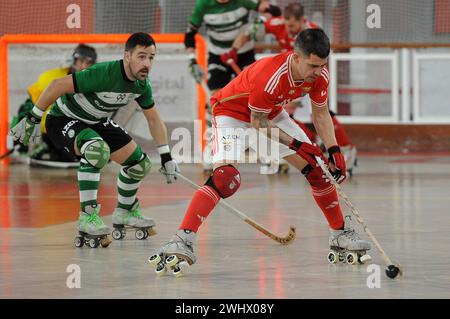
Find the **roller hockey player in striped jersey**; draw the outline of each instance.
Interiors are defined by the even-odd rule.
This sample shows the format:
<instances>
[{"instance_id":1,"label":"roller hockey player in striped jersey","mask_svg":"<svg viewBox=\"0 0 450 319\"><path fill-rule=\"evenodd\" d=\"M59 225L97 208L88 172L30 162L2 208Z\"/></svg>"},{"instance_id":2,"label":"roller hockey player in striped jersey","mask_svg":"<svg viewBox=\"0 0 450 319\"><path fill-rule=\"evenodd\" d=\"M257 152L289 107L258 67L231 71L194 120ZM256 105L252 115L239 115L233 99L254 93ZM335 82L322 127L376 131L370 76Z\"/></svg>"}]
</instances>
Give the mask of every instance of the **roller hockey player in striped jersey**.
<instances>
[{"instance_id":1,"label":"roller hockey player in striped jersey","mask_svg":"<svg viewBox=\"0 0 450 319\"><path fill-rule=\"evenodd\" d=\"M26 144L40 134L40 120L46 109L53 104L45 123L48 136L56 145L80 158L80 164L78 170L78 181L80 200L80 213L78 223L79 236L75 237L75 246L80 247L86 244L93 248L101 246L106 247L111 241L107 235L111 232L110 227L106 226L100 217L100 204L96 201L101 169L105 167L110 159L121 165L117 180L118 202L112 218L114 228L113 237L118 240L124 237L126 228L135 228L137 239L144 239L153 232L154 221L142 215L138 199L136 195L141 182L151 169L150 159L132 139L125 130L108 118L113 113L133 100L141 107L149 126L151 134L158 146L162 166L168 183L172 183L176 178L175 173L178 169L177 163L172 159L168 143L166 126L161 119L155 105L148 76L155 56L156 46L152 37L145 33L135 33L129 37L125 45L124 58L121 60L99 63L91 67L53 81L41 95L32 110L17 125L12 128L10 134L21 143Z\"/></svg>"}]
</instances>

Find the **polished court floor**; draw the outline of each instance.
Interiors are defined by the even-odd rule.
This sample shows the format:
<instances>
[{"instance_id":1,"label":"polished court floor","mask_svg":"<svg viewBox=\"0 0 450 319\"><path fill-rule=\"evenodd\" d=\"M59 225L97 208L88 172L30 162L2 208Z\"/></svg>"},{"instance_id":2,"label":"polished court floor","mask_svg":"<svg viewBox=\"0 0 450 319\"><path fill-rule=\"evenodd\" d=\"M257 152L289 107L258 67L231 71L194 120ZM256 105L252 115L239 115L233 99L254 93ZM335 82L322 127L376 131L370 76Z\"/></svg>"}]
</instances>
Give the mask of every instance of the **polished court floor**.
<instances>
[{"instance_id":1,"label":"polished court floor","mask_svg":"<svg viewBox=\"0 0 450 319\"><path fill-rule=\"evenodd\" d=\"M39 169L21 165L0 166L0 298L276 298L450 298L450 156L415 156L367 157L361 156L353 179L345 183L343 188L389 256L404 267L404 276L395 280L387 278L382 270L379 288L369 288L366 281L372 282L374 272L365 265L352 266L344 264L332 265L327 262L328 231L325 219L315 204L303 177L292 169L289 175L259 175L257 166L242 166L243 187L229 202L263 225L280 235L285 235L290 224L297 226L297 238L291 245L282 246L264 236L227 211L219 207L214 211L200 229L197 248L198 261L184 278L169 276L157 277L146 260L157 248L171 237L180 222L193 190L181 182L167 186L155 168L146 179L139 192L143 213L156 219L158 234L143 241L137 241L131 231L123 241L114 241L107 249L75 248L73 242L78 214L78 197L75 170ZM116 203L116 179L117 166L111 165L103 172L99 197L105 222L111 223L111 213ZM198 165L182 165L182 173L201 184L204 178ZM81 271L81 288L68 288L67 281L72 272L70 265L77 265ZM371 252L375 264L384 265L374 247ZM350 213L342 202L345 212Z\"/></svg>"}]
</instances>

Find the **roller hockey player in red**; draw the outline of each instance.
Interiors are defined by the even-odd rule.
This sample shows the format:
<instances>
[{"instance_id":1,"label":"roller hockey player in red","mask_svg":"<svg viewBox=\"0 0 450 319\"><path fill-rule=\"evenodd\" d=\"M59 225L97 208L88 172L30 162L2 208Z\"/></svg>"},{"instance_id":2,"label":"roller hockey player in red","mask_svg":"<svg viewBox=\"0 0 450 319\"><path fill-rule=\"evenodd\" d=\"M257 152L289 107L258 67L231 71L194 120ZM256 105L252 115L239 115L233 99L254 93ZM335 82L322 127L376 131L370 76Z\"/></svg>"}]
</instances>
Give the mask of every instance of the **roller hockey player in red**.
<instances>
[{"instance_id":1,"label":"roller hockey player in red","mask_svg":"<svg viewBox=\"0 0 450 319\"><path fill-rule=\"evenodd\" d=\"M283 13L283 17L271 17L264 21L259 20L251 25L246 32L240 34L238 38L233 42L233 47L239 48L245 45L249 41L258 41L262 40L265 34L271 34L275 36L280 46L280 51L285 52L293 50L295 39L298 34L305 29L314 28L320 28L317 24L308 20L304 14L304 7L299 3L293 2L286 6ZM337 118L335 113L330 111L335 131L337 142L343 152L347 165L347 170L351 176L356 160L356 148L351 141L342 125ZM299 101L295 101L290 105L303 106L309 108L311 103L308 96ZM315 131L308 131L308 137L314 142L319 142ZM304 131L307 126L300 121L296 121ZM294 117L293 112L290 116Z\"/></svg>"},{"instance_id":2,"label":"roller hockey player in red","mask_svg":"<svg viewBox=\"0 0 450 319\"><path fill-rule=\"evenodd\" d=\"M329 247L335 255L345 257L350 254L358 261L370 248L370 244L358 236L344 221L335 187L323 178L323 172L316 162L316 156L323 156L321 149L310 142L306 134L296 125L283 108L284 105L305 94L309 94L312 102L312 116L315 127L328 150L330 172L339 184L346 179L346 169L344 157L336 141L333 127L327 104L328 89L327 62L330 49L330 41L322 29L308 29L301 32L296 40L294 51L259 60L246 69L241 74L213 96L210 101L213 109L213 153L214 171L205 183L194 195L188 207L183 220L173 238L155 254L149 257L149 262L156 267L156 273L163 274L169 269L176 276L181 275L188 267L196 262L195 248L196 234L200 226L221 199L231 197L241 186L241 175L236 166L247 147L245 140L245 129L253 128L270 133L272 128L279 128L279 146L280 157L285 159L302 173L310 183L313 197L329 223L330 230Z\"/></svg>"}]
</instances>

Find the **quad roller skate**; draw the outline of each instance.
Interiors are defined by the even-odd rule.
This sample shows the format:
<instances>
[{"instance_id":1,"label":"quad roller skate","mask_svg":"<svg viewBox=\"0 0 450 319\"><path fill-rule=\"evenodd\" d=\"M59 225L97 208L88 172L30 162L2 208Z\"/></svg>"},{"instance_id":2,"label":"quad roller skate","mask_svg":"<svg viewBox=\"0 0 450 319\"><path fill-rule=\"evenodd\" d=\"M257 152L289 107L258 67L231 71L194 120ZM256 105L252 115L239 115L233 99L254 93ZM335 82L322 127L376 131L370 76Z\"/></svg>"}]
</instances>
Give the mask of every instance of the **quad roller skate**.
<instances>
[{"instance_id":1,"label":"quad roller skate","mask_svg":"<svg viewBox=\"0 0 450 319\"><path fill-rule=\"evenodd\" d=\"M260 174L264 175L281 174L288 174L289 170L289 164L283 159L279 160L281 161L271 159L266 162L262 159L260 159L261 163L260 168Z\"/></svg>"},{"instance_id":2,"label":"quad roller skate","mask_svg":"<svg viewBox=\"0 0 450 319\"><path fill-rule=\"evenodd\" d=\"M364 240L360 239L358 235L354 229L349 228L345 228L342 230L331 230L330 239L329 237L330 251L327 256L329 263L334 264L339 262L346 263L352 265L359 263L359 264L363 264L371 260L371 256L365 253L370 249L370 243Z\"/></svg>"},{"instance_id":3,"label":"quad roller skate","mask_svg":"<svg viewBox=\"0 0 450 319\"><path fill-rule=\"evenodd\" d=\"M80 248L84 245L92 248L96 248L100 245L104 248L108 247L112 240L108 236L111 230L107 225L106 226L100 217L99 218L100 205L92 205L86 207L84 212L81 212L78 223L78 229L79 235L75 237L74 243L76 247Z\"/></svg>"},{"instance_id":4,"label":"quad roller skate","mask_svg":"<svg viewBox=\"0 0 450 319\"><path fill-rule=\"evenodd\" d=\"M120 240L126 237L126 229L135 229L135 237L139 240L143 240L150 236L155 235L156 231L154 230L155 222L150 218L146 217L141 214L140 209L139 203L137 200L129 211L121 208L116 208L113 214L112 218L113 226L112 237L116 240Z\"/></svg>"},{"instance_id":5,"label":"quad roller skate","mask_svg":"<svg viewBox=\"0 0 450 319\"><path fill-rule=\"evenodd\" d=\"M155 271L157 275L161 276L167 273L167 270L176 277L179 277L185 274L190 266L196 262L196 257L194 253L193 247L195 240L196 234L188 230L178 230L176 235L173 236L171 240L160 249L159 253L153 255L148 258L148 261L151 265L156 267Z\"/></svg>"}]
</instances>

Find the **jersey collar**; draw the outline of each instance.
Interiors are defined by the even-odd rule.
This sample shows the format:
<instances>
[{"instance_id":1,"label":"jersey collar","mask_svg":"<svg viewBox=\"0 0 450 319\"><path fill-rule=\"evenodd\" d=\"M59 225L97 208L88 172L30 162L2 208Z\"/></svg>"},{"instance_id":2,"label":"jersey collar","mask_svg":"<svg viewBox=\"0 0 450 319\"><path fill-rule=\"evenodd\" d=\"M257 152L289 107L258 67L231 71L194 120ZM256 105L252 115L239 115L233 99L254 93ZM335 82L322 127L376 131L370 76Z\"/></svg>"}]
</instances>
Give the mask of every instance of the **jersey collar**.
<instances>
[{"instance_id":1,"label":"jersey collar","mask_svg":"<svg viewBox=\"0 0 450 319\"><path fill-rule=\"evenodd\" d=\"M294 81L291 71L291 64L293 56L293 53L292 53L288 56L287 60L288 70L288 77L289 83L291 87L300 87L302 84L303 86L304 81Z\"/></svg>"},{"instance_id":2,"label":"jersey collar","mask_svg":"<svg viewBox=\"0 0 450 319\"><path fill-rule=\"evenodd\" d=\"M124 67L124 63L122 58L120 61L120 67L122 75L125 81L132 83L133 83L135 82L131 80L127 77Z\"/></svg>"}]
</instances>

